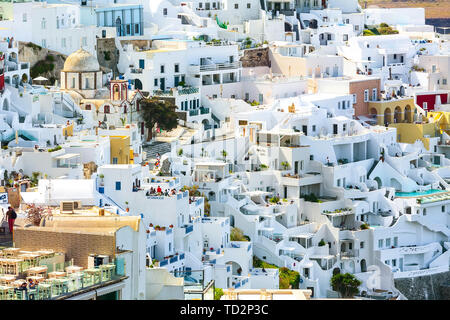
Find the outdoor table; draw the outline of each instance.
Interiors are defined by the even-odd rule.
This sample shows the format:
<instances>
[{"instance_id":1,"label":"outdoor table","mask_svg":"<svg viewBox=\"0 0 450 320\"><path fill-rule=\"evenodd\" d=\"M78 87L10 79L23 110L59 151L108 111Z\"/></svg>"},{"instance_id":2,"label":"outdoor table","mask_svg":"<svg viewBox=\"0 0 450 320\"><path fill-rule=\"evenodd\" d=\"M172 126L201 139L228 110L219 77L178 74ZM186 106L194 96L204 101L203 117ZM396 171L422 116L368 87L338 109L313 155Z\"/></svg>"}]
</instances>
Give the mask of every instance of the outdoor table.
<instances>
[{"instance_id":1,"label":"outdoor table","mask_svg":"<svg viewBox=\"0 0 450 320\"><path fill-rule=\"evenodd\" d=\"M48 267L44 265L43 266L39 266L30 268L27 270L27 275L30 276L45 276L46 272L47 274Z\"/></svg>"},{"instance_id":2,"label":"outdoor table","mask_svg":"<svg viewBox=\"0 0 450 320\"><path fill-rule=\"evenodd\" d=\"M0 258L0 273L7 274L14 274L18 275L22 270L21 266L22 260L23 259L9 258Z\"/></svg>"},{"instance_id":3,"label":"outdoor table","mask_svg":"<svg viewBox=\"0 0 450 320\"><path fill-rule=\"evenodd\" d=\"M83 273L81 272L73 272L68 274L69 284L69 289L70 291L74 291L84 287L83 278Z\"/></svg>"},{"instance_id":4,"label":"outdoor table","mask_svg":"<svg viewBox=\"0 0 450 320\"><path fill-rule=\"evenodd\" d=\"M48 278L51 279L57 278L61 278L66 276L66 272L60 271L56 271L48 273Z\"/></svg>"},{"instance_id":5,"label":"outdoor table","mask_svg":"<svg viewBox=\"0 0 450 320\"><path fill-rule=\"evenodd\" d=\"M5 275L0 275L0 284L3 285L8 285L12 283L16 280L16 275L4 274Z\"/></svg>"},{"instance_id":6,"label":"outdoor table","mask_svg":"<svg viewBox=\"0 0 450 320\"><path fill-rule=\"evenodd\" d=\"M14 288L9 286L0 286L0 300L12 300L14 297Z\"/></svg>"},{"instance_id":7,"label":"outdoor table","mask_svg":"<svg viewBox=\"0 0 450 320\"><path fill-rule=\"evenodd\" d=\"M18 258L22 259L24 263L23 264L23 269L25 270L29 268L29 267L33 267L37 266L40 255L39 254L31 253L24 253L18 255Z\"/></svg>"},{"instance_id":8,"label":"outdoor table","mask_svg":"<svg viewBox=\"0 0 450 320\"><path fill-rule=\"evenodd\" d=\"M68 293L68 285L69 279L65 278L54 278L50 279L47 279L47 282L51 284L51 288L52 296L58 296L65 293Z\"/></svg>"},{"instance_id":9,"label":"outdoor table","mask_svg":"<svg viewBox=\"0 0 450 320\"><path fill-rule=\"evenodd\" d=\"M39 283L37 287L37 295L38 299L36 300L42 300L51 299L51 284L47 283Z\"/></svg>"},{"instance_id":10,"label":"outdoor table","mask_svg":"<svg viewBox=\"0 0 450 320\"><path fill-rule=\"evenodd\" d=\"M115 265L113 264L103 264L105 265L100 265L99 267L101 271L101 277L102 281L109 280L113 279L112 278L113 270L115 269Z\"/></svg>"},{"instance_id":11,"label":"outdoor table","mask_svg":"<svg viewBox=\"0 0 450 320\"><path fill-rule=\"evenodd\" d=\"M71 266L66 267L66 270L67 274L76 273L81 271L82 269L83 271L83 267L73 265Z\"/></svg>"},{"instance_id":12,"label":"outdoor table","mask_svg":"<svg viewBox=\"0 0 450 320\"><path fill-rule=\"evenodd\" d=\"M19 248L9 247L11 248L6 248L2 250L3 255L8 256L16 256L17 254L20 250L20 248Z\"/></svg>"},{"instance_id":13,"label":"outdoor table","mask_svg":"<svg viewBox=\"0 0 450 320\"><path fill-rule=\"evenodd\" d=\"M93 279L92 284L93 284L101 282L101 269L95 268L92 268L84 270L84 273L89 276L89 284Z\"/></svg>"}]
</instances>

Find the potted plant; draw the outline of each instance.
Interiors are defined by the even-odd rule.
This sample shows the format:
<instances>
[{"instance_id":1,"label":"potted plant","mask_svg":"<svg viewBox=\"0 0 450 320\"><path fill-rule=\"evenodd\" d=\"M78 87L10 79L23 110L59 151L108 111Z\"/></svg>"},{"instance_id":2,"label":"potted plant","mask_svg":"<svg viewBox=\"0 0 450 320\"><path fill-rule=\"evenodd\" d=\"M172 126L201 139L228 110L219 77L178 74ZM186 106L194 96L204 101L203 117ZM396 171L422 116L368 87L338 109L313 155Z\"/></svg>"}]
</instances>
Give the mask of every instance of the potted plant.
<instances>
[{"instance_id":1,"label":"potted plant","mask_svg":"<svg viewBox=\"0 0 450 320\"><path fill-rule=\"evenodd\" d=\"M151 223L148 225L151 227L153 227L153 224Z\"/></svg>"},{"instance_id":2,"label":"potted plant","mask_svg":"<svg viewBox=\"0 0 450 320\"><path fill-rule=\"evenodd\" d=\"M174 227L172 223L169 227L172 228Z\"/></svg>"},{"instance_id":3,"label":"potted plant","mask_svg":"<svg viewBox=\"0 0 450 320\"><path fill-rule=\"evenodd\" d=\"M127 204L126 212L129 212L128 201L125 201L126 206Z\"/></svg>"},{"instance_id":4,"label":"potted plant","mask_svg":"<svg viewBox=\"0 0 450 320\"><path fill-rule=\"evenodd\" d=\"M165 231L166 227L161 227L160 229L161 231Z\"/></svg>"},{"instance_id":5,"label":"potted plant","mask_svg":"<svg viewBox=\"0 0 450 320\"><path fill-rule=\"evenodd\" d=\"M154 227L156 228L154 229L159 231L160 230L160 226L158 225L157 225Z\"/></svg>"}]
</instances>

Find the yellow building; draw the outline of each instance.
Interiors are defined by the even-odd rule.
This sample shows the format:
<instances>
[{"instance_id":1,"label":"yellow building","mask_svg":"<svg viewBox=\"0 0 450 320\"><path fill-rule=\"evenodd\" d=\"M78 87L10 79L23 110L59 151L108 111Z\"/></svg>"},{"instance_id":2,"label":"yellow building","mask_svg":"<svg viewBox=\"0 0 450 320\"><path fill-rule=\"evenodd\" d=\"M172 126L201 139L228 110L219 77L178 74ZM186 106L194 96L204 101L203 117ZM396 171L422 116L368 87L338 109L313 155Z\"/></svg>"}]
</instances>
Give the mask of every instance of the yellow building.
<instances>
[{"instance_id":1,"label":"yellow building","mask_svg":"<svg viewBox=\"0 0 450 320\"><path fill-rule=\"evenodd\" d=\"M134 162L133 149L130 148L130 136L109 136L110 140L110 144L111 162L113 164L133 164Z\"/></svg>"},{"instance_id":2,"label":"yellow building","mask_svg":"<svg viewBox=\"0 0 450 320\"><path fill-rule=\"evenodd\" d=\"M411 144L420 139L423 143L425 148L429 150L430 143L429 138L436 137L437 125L435 122L429 123L393 123L388 126L397 128L397 141L403 143L407 143Z\"/></svg>"},{"instance_id":3,"label":"yellow building","mask_svg":"<svg viewBox=\"0 0 450 320\"><path fill-rule=\"evenodd\" d=\"M437 127L442 135L443 132L450 134L450 112L440 111L431 111L427 113L427 118L430 122L434 122L433 121L437 123Z\"/></svg>"},{"instance_id":4,"label":"yellow building","mask_svg":"<svg viewBox=\"0 0 450 320\"><path fill-rule=\"evenodd\" d=\"M413 96L412 97L404 98L376 101L369 101L369 113L372 117L376 117L377 123L379 125L385 125L395 123L412 123L415 119L416 110Z\"/></svg>"}]
</instances>

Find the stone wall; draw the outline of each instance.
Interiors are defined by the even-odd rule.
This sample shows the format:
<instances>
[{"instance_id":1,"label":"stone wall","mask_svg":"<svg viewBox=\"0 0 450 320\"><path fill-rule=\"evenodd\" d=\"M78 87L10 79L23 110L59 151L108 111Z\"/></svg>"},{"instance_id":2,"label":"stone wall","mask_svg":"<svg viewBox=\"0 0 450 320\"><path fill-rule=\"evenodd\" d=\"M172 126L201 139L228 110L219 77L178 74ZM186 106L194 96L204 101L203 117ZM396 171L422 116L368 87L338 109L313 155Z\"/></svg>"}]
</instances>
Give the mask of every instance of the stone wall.
<instances>
[{"instance_id":1,"label":"stone wall","mask_svg":"<svg viewBox=\"0 0 450 320\"><path fill-rule=\"evenodd\" d=\"M14 238L15 246L23 250L34 251L44 249L52 249L58 252L64 252L67 260L75 259L73 264L87 268L88 264L88 256L91 254L103 254L111 257L114 254L115 240L114 234L106 235L108 234L82 233L72 232L57 230L59 231L46 230L42 227L36 228L37 227L19 228L14 229Z\"/></svg>"},{"instance_id":2,"label":"stone wall","mask_svg":"<svg viewBox=\"0 0 450 320\"><path fill-rule=\"evenodd\" d=\"M269 50L269 48L258 48L256 49L248 49L244 51L244 53L243 57L241 57L240 61L242 62L242 66L245 68L258 67L263 66L270 67Z\"/></svg>"},{"instance_id":3,"label":"stone wall","mask_svg":"<svg viewBox=\"0 0 450 320\"><path fill-rule=\"evenodd\" d=\"M409 300L446 300L450 299L450 271L448 272L438 273L433 275L410 278L394 279L395 287Z\"/></svg>"},{"instance_id":4,"label":"stone wall","mask_svg":"<svg viewBox=\"0 0 450 320\"><path fill-rule=\"evenodd\" d=\"M117 63L118 65L119 57L115 44L115 38L97 38L97 58L100 66L114 71L114 75L118 75Z\"/></svg>"},{"instance_id":5,"label":"stone wall","mask_svg":"<svg viewBox=\"0 0 450 320\"><path fill-rule=\"evenodd\" d=\"M30 74L31 78L42 76L49 79L50 84L53 84L55 80L60 80L60 73L63 68L67 56L59 53L55 51L49 50L32 43L28 42L19 42L19 46L18 50L19 56L19 61L24 62L30 62ZM44 84L49 84L49 83L43 83Z\"/></svg>"}]
</instances>

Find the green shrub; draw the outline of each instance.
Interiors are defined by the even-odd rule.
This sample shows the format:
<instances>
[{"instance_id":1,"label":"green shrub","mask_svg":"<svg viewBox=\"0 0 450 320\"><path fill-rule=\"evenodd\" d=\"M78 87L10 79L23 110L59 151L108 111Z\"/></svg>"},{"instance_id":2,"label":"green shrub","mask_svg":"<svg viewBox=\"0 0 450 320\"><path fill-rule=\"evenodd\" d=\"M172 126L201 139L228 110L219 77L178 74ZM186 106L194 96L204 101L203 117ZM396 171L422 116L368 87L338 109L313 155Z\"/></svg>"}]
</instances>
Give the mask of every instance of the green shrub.
<instances>
[{"instance_id":1,"label":"green shrub","mask_svg":"<svg viewBox=\"0 0 450 320\"><path fill-rule=\"evenodd\" d=\"M269 202L274 203L278 203L280 200L280 198L275 196L271 197L273 198L270 198Z\"/></svg>"},{"instance_id":2,"label":"green shrub","mask_svg":"<svg viewBox=\"0 0 450 320\"><path fill-rule=\"evenodd\" d=\"M220 300L223 295L224 295L223 289L221 288L215 288L214 291L214 300Z\"/></svg>"},{"instance_id":3,"label":"green shrub","mask_svg":"<svg viewBox=\"0 0 450 320\"><path fill-rule=\"evenodd\" d=\"M322 238L321 240L318 244L318 246L325 246L326 244L326 243Z\"/></svg>"},{"instance_id":4,"label":"green shrub","mask_svg":"<svg viewBox=\"0 0 450 320\"><path fill-rule=\"evenodd\" d=\"M369 229L369 225L366 223L365 223L361 225L360 228L362 230L364 230Z\"/></svg>"}]
</instances>

